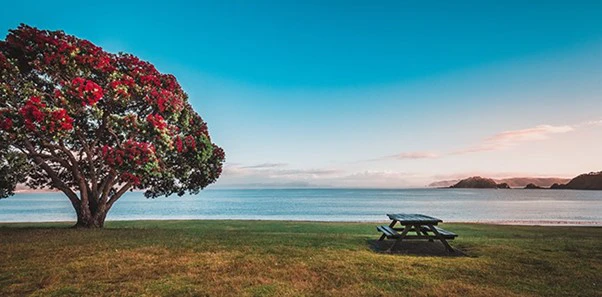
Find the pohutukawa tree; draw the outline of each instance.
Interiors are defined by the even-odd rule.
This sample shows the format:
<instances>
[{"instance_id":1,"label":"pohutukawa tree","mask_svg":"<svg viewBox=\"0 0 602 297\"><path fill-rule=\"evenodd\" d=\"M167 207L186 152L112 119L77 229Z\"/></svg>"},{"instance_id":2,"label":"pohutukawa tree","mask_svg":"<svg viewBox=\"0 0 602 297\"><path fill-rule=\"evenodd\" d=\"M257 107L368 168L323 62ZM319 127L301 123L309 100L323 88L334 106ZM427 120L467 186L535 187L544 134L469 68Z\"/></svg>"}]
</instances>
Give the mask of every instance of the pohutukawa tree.
<instances>
[{"instance_id":1,"label":"pohutukawa tree","mask_svg":"<svg viewBox=\"0 0 602 297\"><path fill-rule=\"evenodd\" d=\"M132 55L107 53L87 40L78 39L61 31L46 31L22 25L7 34L6 40L0 43L0 199L12 195L17 184L23 183L32 188L53 188L64 192L77 213L77 227L102 227L108 211L123 194L134 189L144 190L147 197L167 196L173 194L197 193L220 176L225 156L222 149L211 142L206 124L187 101L187 96L173 76L159 73L154 66Z\"/></svg>"}]
</instances>

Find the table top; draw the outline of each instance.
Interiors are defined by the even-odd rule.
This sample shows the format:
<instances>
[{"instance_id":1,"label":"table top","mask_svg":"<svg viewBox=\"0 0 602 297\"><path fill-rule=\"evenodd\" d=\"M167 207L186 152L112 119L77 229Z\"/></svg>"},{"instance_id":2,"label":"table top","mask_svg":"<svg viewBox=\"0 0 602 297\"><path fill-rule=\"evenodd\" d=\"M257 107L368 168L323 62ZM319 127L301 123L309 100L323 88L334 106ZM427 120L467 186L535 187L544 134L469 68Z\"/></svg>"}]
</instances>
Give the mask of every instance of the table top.
<instances>
[{"instance_id":1,"label":"table top","mask_svg":"<svg viewBox=\"0 0 602 297\"><path fill-rule=\"evenodd\" d=\"M396 214L386 214L392 220L397 221L401 224L431 224L435 225L443 221L440 219L420 214L413 214L400 213Z\"/></svg>"}]
</instances>

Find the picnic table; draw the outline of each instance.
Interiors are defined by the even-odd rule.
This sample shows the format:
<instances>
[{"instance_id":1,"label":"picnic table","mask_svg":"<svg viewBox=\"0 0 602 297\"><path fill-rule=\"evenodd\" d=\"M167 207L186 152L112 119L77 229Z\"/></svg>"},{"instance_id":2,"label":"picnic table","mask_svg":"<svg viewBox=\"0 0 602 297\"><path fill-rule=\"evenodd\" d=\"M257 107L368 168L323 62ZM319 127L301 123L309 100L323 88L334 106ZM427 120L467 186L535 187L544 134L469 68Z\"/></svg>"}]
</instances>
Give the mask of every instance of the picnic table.
<instances>
[{"instance_id":1,"label":"picnic table","mask_svg":"<svg viewBox=\"0 0 602 297\"><path fill-rule=\"evenodd\" d=\"M377 226L377 230L383 233L379 239L379 241L386 239L395 239L395 243L389 248L389 252L398 244L407 239L423 239L432 242L435 240L440 240L449 252L454 252L453 248L448 244L447 240L452 240L458 235L454 233L443 229L437 226L443 220L421 214L411 214L400 213L396 214L386 214L392 222L388 225ZM402 227L394 227L397 223ZM415 236L411 234L415 232Z\"/></svg>"}]
</instances>

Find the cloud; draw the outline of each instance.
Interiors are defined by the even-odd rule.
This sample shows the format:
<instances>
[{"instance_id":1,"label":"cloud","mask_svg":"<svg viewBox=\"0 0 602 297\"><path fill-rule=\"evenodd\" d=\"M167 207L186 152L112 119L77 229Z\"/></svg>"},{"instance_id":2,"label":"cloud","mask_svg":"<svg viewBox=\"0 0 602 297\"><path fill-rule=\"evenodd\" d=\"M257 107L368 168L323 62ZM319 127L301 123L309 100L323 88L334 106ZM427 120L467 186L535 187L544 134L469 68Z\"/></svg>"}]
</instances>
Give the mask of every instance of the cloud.
<instances>
[{"instance_id":1,"label":"cloud","mask_svg":"<svg viewBox=\"0 0 602 297\"><path fill-rule=\"evenodd\" d=\"M459 155L479 152L500 150L510 148L526 142L539 141L549 139L552 135L572 132L583 127L598 126L602 126L602 120L593 120L571 125L565 125L555 126L546 124L524 129L504 131L487 138L475 145L440 154L430 151L425 151L403 152L398 154L385 156L379 158L367 160L370 161L397 160L430 159L439 158L448 155Z\"/></svg>"},{"instance_id":2,"label":"cloud","mask_svg":"<svg viewBox=\"0 0 602 297\"><path fill-rule=\"evenodd\" d=\"M286 163L263 163L261 164L252 165L244 166L240 166L240 168L249 169L259 169L274 168L285 167L289 165Z\"/></svg>"},{"instance_id":3,"label":"cloud","mask_svg":"<svg viewBox=\"0 0 602 297\"><path fill-rule=\"evenodd\" d=\"M505 131L494 135L485 139L479 144L450 152L449 155L457 155L478 152L499 150L509 148L525 142L545 140L550 138L554 134L560 134L574 131L576 126L565 125L561 126L545 125L540 125L530 128L517 130Z\"/></svg>"},{"instance_id":4,"label":"cloud","mask_svg":"<svg viewBox=\"0 0 602 297\"><path fill-rule=\"evenodd\" d=\"M433 152L427 151L417 151L413 152L403 152L398 154L386 156L375 160L397 160L418 159L427 159L438 158L439 154Z\"/></svg>"},{"instance_id":5,"label":"cloud","mask_svg":"<svg viewBox=\"0 0 602 297\"><path fill-rule=\"evenodd\" d=\"M386 188L394 188L418 186L424 184L424 179L414 174L401 172L389 171L372 171L350 172L334 168L316 168L312 169L292 168L284 168L265 166L243 166L239 164L227 164L222 175L214 187L221 188L259 188L263 187L276 188L324 187L367 188L381 187ZM411 180L420 178L419 182Z\"/></svg>"},{"instance_id":6,"label":"cloud","mask_svg":"<svg viewBox=\"0 0 602 297\"><path fill-rule=\"evenodd\" d=\"M227 164L224 168L224 173L229 176L253 175L270 176L305 176L328 175L339 173L341 171L334 169L323 168L313 169L301 169L283 168L289 166L284 163L266 163L264 164L246 166L242 166L239 164Z\"/></svg>"},{"instance_id":7,"label":"cloud","mask_svg":"<svg viewBox=\"0 0 602 297\"><path fill-rule=\"evenodd\" d=\"M222 184L218 186L219 188L234 189L254 189L275 188L298 188L319 187L308 182L299 181L281 182L276 181L274 182L247 182Z\"/></svg>"},{"instance_id":8,"label":"cloud","mask_svg":"<svg viewBox=\"0 0 602 297\"><path fill-rule=\"evenodd\" d=\"M433 181L452 180L458 180L473 176L479 176L491 178L496 179L500 179L522 177L536 177L543 178L564 177L572 176L565 173L550 173L542 174L541 172L523 171L465 171L461 172L458 172L446 174L434 174L430 176Z\"/></svg>"},{"instance_id":9,"label":"cloud","mask_svg":"<svg viewBox=\"0 0 602 297\"><path fill-rule=\"evenodd\" d=\"M332 187L353 188L398 188L419 187L424 184L425 180L421 175L407 172L389 171L383 171L370 170L366 171L345 173L322 180Z\"/></svg>"},{"instance_id":10,"label":"cloud","mask_svg":"<svg viewBox=\"0 0 602 297\"><path fill-rule=\"evenodd\" d=\"M373 162L389 160L407 160L428 159L440 158L440 155L434 152L428 151L415 151L413 152L404 152L393 155L389 155L381 157L374 159L364 160L358 162Z\"/></svg>"},{"instance_id":11,"label":"cloud","mask_svg":"<svg viewBox=\"0 0 602 297\"><path fill-rule=\"evenodd\" d=\"M487 140L488 142L501 143L507 143L511 144L516 142L525 141L536 140L540 140L549 138L549 135L552 134L564 133L574 131L573 127L567 125L561 126L544 125L540 125L535 127L526 129L507 131L497 134Z\"/></svg>"},{"instance_id":12,"label":"cloud","mask_svg":"<svg viewBox=\"0 0 602 297\"><path fill-rule=\"evenodd\" d=\"M602 126L602 119L598 120L595 120L583 122L573 126L576 128L578 128L592 126Z\"/></svg>"},{"instance_id":13,"label":"cloud","mask_svg":"<svg viewBox=\"0 0 602 297\"><path fill-rule=\"evenodd\" d=\"M331 175L335 174L340 173L340 171L335 169L289 169L287 170L282 170L272 171L273 175L288 176L309 175L315 176L318 175Z\"/></svg>"},{"instance_id":14,"label":"cloud","mask_svg":"<svg viewBox=\"0 0 602 297\"><path fill-rule=\"evenodd\" d=\"M485 139L480 143L476 145L463 148L443 154L444 155L458 155L478 152L499 150L515 146L524 142L535 141L548 139L553 134L567 133L575 130L577 125L570 126L568 125L559 126L547 125L539 125L535 127L525 129L505 131L494 135ZM443 155L430 151L416 151L412 152L403 152L398 154L385 156L376 159L372 159L368 161L398 160L432 159L441 157ZM593 125L602 124L602 121L593 121L580 124L583 125Z\"/></svg>"},{"instance_id":15,"label":"cloud","mask_svg":"<svg viewBox=\"0 0 602 297\"><path fill-rule=\"evenodd\" d=\"M293 168L288 168L289 165L282 163L266 163L246 166L239 164L226 164L222 175L217 184L217 187L225 187L230 188L234 187L245 188L270 187L299 187L318 186L313 182L318 182L338 176L342 174L341 170L330 168L311 168L307 169Z\"/></svg>"}]
</instances>

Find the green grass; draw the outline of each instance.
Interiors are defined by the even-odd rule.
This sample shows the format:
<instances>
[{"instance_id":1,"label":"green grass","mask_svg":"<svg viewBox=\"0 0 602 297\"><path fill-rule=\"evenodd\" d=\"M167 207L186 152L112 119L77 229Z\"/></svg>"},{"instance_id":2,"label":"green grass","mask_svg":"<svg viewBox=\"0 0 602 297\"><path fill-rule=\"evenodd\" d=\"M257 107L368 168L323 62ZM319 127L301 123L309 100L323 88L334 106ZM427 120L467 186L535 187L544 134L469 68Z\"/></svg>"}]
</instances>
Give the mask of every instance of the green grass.
<instances>
[{"instance_id":1,"label":"green grass","mask_svg":"<svg viewBox=\"0 0 602 297\"><path fill-rule=\"evenodd\" d=\"M467 253L470 257L448 257L382 254L370 250L370 241L378 237L374 223L331 223L252 221L138 221L134 222L108 222L105 230L74 230L64 223L30 224L0 224L0 296L314 296L602 296L602 228L501 226L473 224L444 224L445 228L460 234L452 245Z\"/></svg>"}]
</instances>

